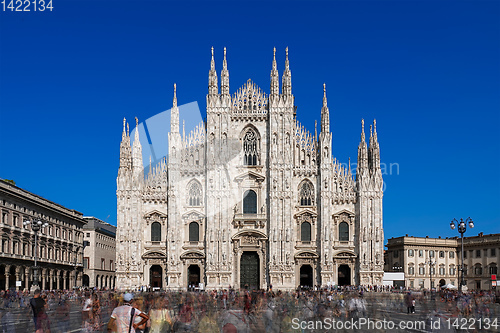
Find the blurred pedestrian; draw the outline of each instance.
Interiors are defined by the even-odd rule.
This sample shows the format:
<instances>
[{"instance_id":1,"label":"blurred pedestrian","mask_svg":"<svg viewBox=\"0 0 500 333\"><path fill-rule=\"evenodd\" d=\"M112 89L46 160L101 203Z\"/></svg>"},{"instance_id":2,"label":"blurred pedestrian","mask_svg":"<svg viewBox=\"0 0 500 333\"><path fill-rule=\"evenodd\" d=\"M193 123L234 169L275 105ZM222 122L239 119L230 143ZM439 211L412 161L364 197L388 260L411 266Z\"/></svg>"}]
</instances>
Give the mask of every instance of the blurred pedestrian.
<instances>
[{"instance_id":1,"label":"blurred pedestrian","mask_svg":"<svg viewBox=\"0 0 500 333\"><path fill-rule=\"evenodd\" d=\"M33 317L35 328L35 333L50 333L50 325L48 317L46 310L47 304L45 300L41 297L41 293L39 289L34 290L34 297L30 301L30 305L32 309L33 313Z\"/></svg>"},{"instance_id":2,"label":"blurred pedestrian","mask_svg":"<svg viewBox=\"0 0 500 333\"><path fill-rule=\"evenodd\" d=\"M15 320L13 317L11 312L2 308L0 308L0 330L4 333L15 333Z\"/></svg>"},{"instance_id":3,"label":"blurred pedestrian","mask_svg":"<svg viewBox=\"0 0 500 333\"><path fill-rule=\"evenodd\" d=\"M133 327L134 332L139 326L141 326L146 323L149 318L147 315L136 309L131 304L134 296L130 293L126 293L123 298L124 302L124 305L118 307L113 310L110 320L107 327L108 332L125 333L131 332ZM134 322L136 316L142 317L142 320L138 323Z\"/></svg>"},{"instance_id":4,"label":"blurred pedestrian","mask_svg":"<svg viewBox=\"0 0 500 333\"><path fill-rule=\"evenodd\" d=\"M94 292L91 307L91 324L92 328L95 332L99 332L101 327L101 306L99 296L96 292L95 294Z\"/></svg>"},{"instance_id":5,"label":"blurred pedestrian","mask_svg":"<svg viewBox=\"0 0 500 333\"><path fill-rule=\"evenodd\" d=\"M57 325L59 329L60 332L69 332L69 324L70 316L69 318L70 310L70 305L66 298L67 297L63 295L57 307L56 311L56 315Z\"/></svg>"},{"instance_id":6,"label":"blurred pedestrian","mask_svg":"<svg viewBox=\"0 0 500 333\"><path fill-rule=\"evenodd\" d=\"M408 292L405 298L405 302L407 307L407 314L414 313L414 308L415 310L414 303L414 299L410 292Z\"/></svg>"},{"instance_id":7,"label":"blurred pedestrian","mask_svg":"<svg viewBox=\"0 0 500 333\"><path fill-rule=\"evenodd\" d=\"M90 292L86 291L88 292L85 292L85 297L84 304L82 310L82 327L88 326L89 322L90 322L92 306L92 300L90 296Z\"/></svg>"}]
</instances>

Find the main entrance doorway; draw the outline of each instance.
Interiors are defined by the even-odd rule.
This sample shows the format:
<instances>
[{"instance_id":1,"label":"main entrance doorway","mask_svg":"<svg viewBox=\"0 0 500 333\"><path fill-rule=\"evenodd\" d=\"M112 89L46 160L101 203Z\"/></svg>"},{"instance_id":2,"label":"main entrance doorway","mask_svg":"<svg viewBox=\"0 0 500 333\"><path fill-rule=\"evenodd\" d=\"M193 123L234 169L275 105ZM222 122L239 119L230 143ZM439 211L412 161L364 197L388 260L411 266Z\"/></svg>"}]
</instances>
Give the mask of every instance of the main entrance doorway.
<instances>
[{"instance_id":1,"label":"main entrance doorway","mask_svg":"<svg viewBox=\"0 0 500 333\"><path fill-rule=\"evenodd\" d=\"M88 275L86 274L84 274L82 278L82 286L85 287L89 287L90 279Z\"/></svg>"},{"instance_id":2,"label":"main entrance doorway","mask_svg":"<svg viewBox=\"0 0 500 333\"><path fill-rule=\"evenodd\" d=\"M313 285L313 270L311 266L312 265L302 265L300 268L300 284L301 288L310 289L312 289Z\"/></svg>"},{"instance_id":3,"label":"main entrance doorway","mask_svg":"<svg viewBox=\"0 0 500 333\"><path fill-rule=\"evenodd\" d=\"M153 288L162 288L162 267L158 265L152 265L150 269L150 287Z\"/></svg>"},{"instance_id":4,"label":"main entrance doorway","mask_svg":"<svg viewBox=\"0 0 500 333\"><path fill-rule=\"evenodd\" d=\"M351 271L348 265L340 265L338 269L338 285L340 286L351 285Z\"/></svg>"},{"instance_id":5,"label":"main entrance doorway","mask_svg":"<svg viewBox=\"0 0 500 333\"><path fill-rule=\"evenodd\" d=\"M188 287L192 286L197 287L199 286L200 280L200 267L197 265L190 265L188 268Z\"/></svg>"},{"instance_id":6,"label":"main entrance doorway","mask_svg":"<svg viewBox=\"0 0 500 333\"><path fill-rule=\"evenodd\" d=\"M245 251L242 255L240 261L240 289L260 289L260 264L259 255L255 252Z\"/></svg>"}]
</instances>

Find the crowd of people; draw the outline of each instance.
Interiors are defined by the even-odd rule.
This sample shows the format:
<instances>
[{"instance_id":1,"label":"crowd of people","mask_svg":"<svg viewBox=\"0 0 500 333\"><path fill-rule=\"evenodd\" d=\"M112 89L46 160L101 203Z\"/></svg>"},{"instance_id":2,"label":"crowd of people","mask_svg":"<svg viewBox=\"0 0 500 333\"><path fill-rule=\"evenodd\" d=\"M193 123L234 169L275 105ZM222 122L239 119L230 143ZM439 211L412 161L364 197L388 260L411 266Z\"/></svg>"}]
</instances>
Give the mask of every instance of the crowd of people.
<instances>
[{"instance_id":1,"label":"crowd of people","mask_svg":"<svg viewBox=\"0 0 500 333\"><path fill-rule=\"evenodd\" d=\"M456 317L481 317L498 318L500 311L497 294L493 291L471 292L462 295L456 291L441 291L435 294L423 291L410 291L393 288L344 287L315 290L298 290L293 292L246 290L241 291L232 289L190 292L167 292L163 291L126 293L111 291L89 290L59 291L35 291L34 296L26 292L0 292L0 333L16 332L14 313L23 318L33 318L32 327L36 333L59 332L75 332L75 325L83 332L142 332L294 332L291 319L312 320L322 320L326 318L337 318L342 320L365 317L383 319L398 314L427 318L438 313Z\"/></svg>"}]
</instances>

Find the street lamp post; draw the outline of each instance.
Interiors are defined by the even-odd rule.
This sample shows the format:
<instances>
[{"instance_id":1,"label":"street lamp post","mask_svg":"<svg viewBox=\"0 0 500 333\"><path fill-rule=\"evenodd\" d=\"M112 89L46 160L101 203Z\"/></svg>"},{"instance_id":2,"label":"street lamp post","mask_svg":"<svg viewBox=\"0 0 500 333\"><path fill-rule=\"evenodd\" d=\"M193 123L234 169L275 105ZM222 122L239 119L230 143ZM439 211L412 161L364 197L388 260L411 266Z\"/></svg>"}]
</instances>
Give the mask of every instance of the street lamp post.
<instances>
[{"instance_id":1,"label":"street lamp post","mask_svg":"<svg viewBox=\"0 0 500 333\"><path fill-rule=\"evenodd\" d=\"M454 218L450 223L450 227L453 231L455 229L457 224L458 224L458 231L461 235L461 259L460 276L461 274L460 280L460 284L459 289L460 293L462 293L462 289L464 284L465 284L464 275L464 232L465 234L467 227L468 223L470 228L474 228L474 224L473 220L469 217L464 221L461 217L460 222L456 219Z\"/></svg>"},{"instance_id":2,"label":"street lamp post","mask_svg":"<svg viewBox=\"0 0 500 333\"><path fill-rule=\"evenodd\" d=\"M23 225L28 226L26 225L31 225L31 229L32 229L35 235L34 238L34 249L35 247L34 256L34 276L32 286L35 289L39 287L37 262L38 252L38 248L37 244L38 240L38 232L43 228L47 227L48 223L47 222L43 222L40 220L37 221L33 220L28 220L23 222Z\"/></svg>"},{"instance_id":3,"label":"street lamp post","mask_svg":"<svg viewBox=\"0 0 500 333\"><path fill-rule=\"evenodd\" d=\"M74 288L78 287L77 286L77 280L78 262L77 264L79 250L79 246L77 246L75 252L75 281ZM90 245L90 241L83 241L83 247L82 245L83 251L84 251L86 247ZM82 266L83 264L83 259L82 261ZM83 268L85 268L84 266Z\"/></svg>"},{"instance_id":4,"label":"street lamp post","mask_svg":"<svg viewBox=\"0 0 500 333\"><path fill-rule=\"evenodd\" d=\"M429 264L430 270L429 269L430 279L430 287L431 299L434 299L433 286L432 273L433 275L433 267L435 266L436 262L431 259L428 259L430 260L426 263Z\"/></svg>"}]
</instances>

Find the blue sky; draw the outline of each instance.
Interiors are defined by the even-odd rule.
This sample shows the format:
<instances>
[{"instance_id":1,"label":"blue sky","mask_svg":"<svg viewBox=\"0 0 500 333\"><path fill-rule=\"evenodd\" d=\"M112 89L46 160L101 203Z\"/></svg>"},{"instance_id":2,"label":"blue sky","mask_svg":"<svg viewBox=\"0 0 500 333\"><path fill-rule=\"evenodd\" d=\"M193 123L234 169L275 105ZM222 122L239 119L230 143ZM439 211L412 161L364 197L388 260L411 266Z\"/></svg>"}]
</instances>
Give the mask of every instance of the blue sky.
<instances>
[{"instance_id":1,"label":"blue sky","mask_svg":"<svg viewBox=\"0 0 500 333\"><path fill-rule=\"evenodd\" d=\"M277 48L278 69L281 76L284 65L285 46L289 47L292 84L299 120L313 132L315 119L319 120L322 100L322 84L326 82L335 155L341 162L356 158L362 117L369 123L376 117L382 162L399 164L399 172L385 176L384 223L386 238L404 235L442 237L459 235L448 228L451 219L471 216L477 224L470 234L500 232L500 145L497 133L500 119L500 1L388 1L256 2L108 1L53 1L53 12L0 12L0 178L14 179L19 186L70 208L116 224L116 178L123 116L133 124L135 115L142 121L172 107L172 85L176 82L179 104L197 101L204 110L210 57L210 47L214 45L217 70L221 70L223 47L227 47L231 93L250 78L268 93L273 46Z\"/></svg>"}]
</instances>

